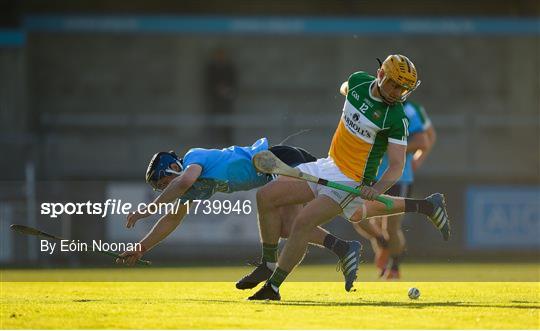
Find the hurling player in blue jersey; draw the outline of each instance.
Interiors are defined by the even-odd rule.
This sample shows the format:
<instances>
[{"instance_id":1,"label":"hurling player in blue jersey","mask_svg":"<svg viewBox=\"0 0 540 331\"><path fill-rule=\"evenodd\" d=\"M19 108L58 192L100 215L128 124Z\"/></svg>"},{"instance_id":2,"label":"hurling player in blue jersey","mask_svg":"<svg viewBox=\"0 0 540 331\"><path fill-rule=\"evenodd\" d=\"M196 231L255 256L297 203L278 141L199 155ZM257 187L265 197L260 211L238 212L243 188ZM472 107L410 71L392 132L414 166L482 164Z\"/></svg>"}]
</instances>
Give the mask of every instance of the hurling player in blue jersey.
<instances>
[{"instance_id":1,"label":"hurling player in blue jersey","mask_svg":"<svg viewBox=\"0 0 540 331\"><path fill-rule=\"evenodd\" d=\"M161 217L150 231L140 242L141 250L124 252L116 262L132 265L146 252L168 236L180 223L187 213L187 207L183 202L188 201L209 199L217 192L230 193L249 190L260 187L273 180L272 176L258 173L252 163L252 157L260 151L269 150L288 165L294 167L300 164L315 161L315 157L301 148L282 145L269 147L267 138L261 138L251 146L245 147L233 146L223 149L214 149L192 148L180 159L172 152L164 152L156 153L151 160L146 173L146 182L161 193L153 202L154 204L169 203L179 200L180 204L178 210L170 210L168 214ZM313 231L309 242L329 249L342 259L350 255L358 255L361 245L355 241L343 241L319 227ZM251 289L271 275L277 261L277 247L263 246L261 263L256 270L236 283L238 289ZM287 238L294 217L301 207L302 206L289 206L280 210L281 225L281 238ZM126 228L133 228L137 221L151 215L146 209L128 214Z\"/></svg>"},{"instance_id":2,"label":"hurling player in blue jersey","mask_svg":"<svg viewBox=\"0 0 540 331\"><path fill-rule=\"evenodd\" d=\"M436 140L436 134L432 123L423 107L411 101L407 101L403 104L405 113L409 121L409 136L407 148L406 160L402 175L396 184L385 193L393 196L410 197L412 185L414 178L414 172L422 163L430 152ZM380 277L387 279L400 279L399 265L405 246L405 238L401 229L402 215L388 216L371 219L370 223L366 222L354 223L355 229L366 238L370 239L376 255L375 262L380 271ZM386 154L379 167L378 178L386 169L388 164Z\"/></svg>"}]
</instances>

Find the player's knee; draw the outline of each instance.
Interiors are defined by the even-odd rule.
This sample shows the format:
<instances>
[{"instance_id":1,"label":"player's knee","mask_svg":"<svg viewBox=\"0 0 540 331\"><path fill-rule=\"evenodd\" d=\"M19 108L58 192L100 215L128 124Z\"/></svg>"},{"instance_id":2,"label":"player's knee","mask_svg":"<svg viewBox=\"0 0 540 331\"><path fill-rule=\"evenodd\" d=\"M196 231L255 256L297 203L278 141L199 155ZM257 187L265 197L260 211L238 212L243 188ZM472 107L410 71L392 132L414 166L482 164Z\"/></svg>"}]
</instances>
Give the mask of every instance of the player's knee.
<instances>
[{"instance_id":1,"label":"player's knee","mask_svg":"<svg viewBox=\"0 0 540 331\"><path fill-rule=\"evenodd\" d=\"M272 203L272 199L270 199L270 194L269 190L264 187L260 189L256 192L256 194L257 206L259 211L263 211L271 208Z\"/></svg>"},{"instance_id":2,"label":"player's knee","mask_svg":"<svg viewBox=\"0 0 540 331\"><path fill-rule=\"evenodd\" d=\"M273 210L282 206L283 202L283 191L281 186L274 183L269 183L258 190L256 194L257 203L259 211L264 211Z\"/></svg>"}]
</instances>

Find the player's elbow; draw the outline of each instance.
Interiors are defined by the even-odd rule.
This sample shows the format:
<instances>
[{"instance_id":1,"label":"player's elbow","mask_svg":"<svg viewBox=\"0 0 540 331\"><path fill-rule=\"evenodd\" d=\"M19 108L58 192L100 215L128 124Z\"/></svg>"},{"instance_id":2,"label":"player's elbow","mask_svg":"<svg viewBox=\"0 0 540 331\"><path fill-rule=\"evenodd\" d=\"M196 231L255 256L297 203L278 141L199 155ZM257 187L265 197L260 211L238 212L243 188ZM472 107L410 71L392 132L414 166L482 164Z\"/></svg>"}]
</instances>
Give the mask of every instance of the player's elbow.
<instances>
[{"instance_id":1,"label":"player's elbow","mask_svg":"<svg viewBox=\"0 0 540 331\"><path fill-rule=\"evenodd\" d=\"M346 96L348 92L348 82L344 82L344 84L343 82L340 88L340 93L344 96Z\"/></svg>"},{"instance_id":2,"label":"player's elbow","mask_svg":"<svg viewBox=\"0 0 540 331\"><path fill-rule=\"evenodd\" d=\"M419 150L424 151L428 149L430 144L428 135L425 133L415 133L411 138L406 151L414 153Z\"/></svg>"},{"instance_id":3,"label":"player's elbow","mask_svg":"<svg viewBox=\"0 0 540 331\"><path fill-rule=\"evenodd\" d=\"M429 147L428 145L428 149L429 148L433 147L437 139L437 135L436 131L433 126L434 125L432 125L427 128L426 133Z\"/></svg>"},{"instance_id":4,"label":"player's elbow","mask_svg":"<svg viewBox=\"0 0 540 331\"><path fill-rule=\"evenodd\" d=\"M429 148L432 148L435 144L437 140L437 135L435 130L432 130L432 132L429 137Z\"/></svg>"},{"instance_id":5,"label":"player's elbow","mask_svg":"<svg viewBox=\"0 0 540 331\"><path fill-rule=\"evenodd\" d=\"M424 151L428 149L430 146L430 144L427 138L428 137L423 137L423 139L420 139L418 143L418 147L417 149Z\"/></svg>"},{"instance_id":6,"label":"player's elbow","mask_svg":"<svg viewBox=\"0 0 540 331\"><path fill-rule=\"evenodd\" d=\"M174 192L177 198L183 195L194 183L196 179L191 178L186 176L182 176L175 178L171 183L173 192Z\"/></svg>"}]
</instances>

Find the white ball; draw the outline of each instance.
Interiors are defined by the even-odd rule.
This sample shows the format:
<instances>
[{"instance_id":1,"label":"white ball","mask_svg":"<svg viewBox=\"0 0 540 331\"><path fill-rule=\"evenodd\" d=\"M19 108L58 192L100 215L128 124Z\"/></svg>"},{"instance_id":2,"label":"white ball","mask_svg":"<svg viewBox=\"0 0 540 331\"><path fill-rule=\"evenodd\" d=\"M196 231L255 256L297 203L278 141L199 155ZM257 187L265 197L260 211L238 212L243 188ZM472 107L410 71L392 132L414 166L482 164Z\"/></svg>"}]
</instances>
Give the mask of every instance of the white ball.
<instances>
[{"instance_id":1,"label":"white ball","mask_svg":"<svg viewBox=\"0 0 540 331\"><path fill-rule=\"evenodd\" d=\"M420 291L417 288L413 287L408 290L408 296L409 298L415 300L413 299L418 299L420 295Z\"/></svg>"}]
</instances>

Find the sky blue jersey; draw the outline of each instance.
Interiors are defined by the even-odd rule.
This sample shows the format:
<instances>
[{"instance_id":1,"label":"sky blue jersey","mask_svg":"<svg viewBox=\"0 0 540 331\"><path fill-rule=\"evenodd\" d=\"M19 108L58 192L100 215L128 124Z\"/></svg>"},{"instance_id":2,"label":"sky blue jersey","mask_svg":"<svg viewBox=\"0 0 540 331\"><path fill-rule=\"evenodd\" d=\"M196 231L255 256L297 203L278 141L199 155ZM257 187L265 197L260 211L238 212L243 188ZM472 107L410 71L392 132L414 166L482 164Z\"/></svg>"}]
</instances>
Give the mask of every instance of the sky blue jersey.
<instances>
[{"instance_id":1,"label":"sky blue jersey","mask_svg":"<svg viewBox=\"0 0 540 331\"><path fill-rule=\"evenodd\" d=\"M265 174L258 173L252 163L252 157L260 151L269 150L268 142L266 138L261 138L252 145L247 147L233 146L222 149L212 149L194 148L189 150L185 155L182 162L184 169L193 164L199 164L202 168L202 172L200 176L190 189L181 197L182 202L197 199L208 199L216 192L233 193L231 192L250 190L264 185L270 181L270 177Z\"/></svg>"},{"instance_id":2,"label":"sky blue jersey","mask_svg":"<svg viewBox=\"0 0 540 331\"><path fill-rule=\"evenodd\" d=\"M416 133L423 132L431 125L431 122L427 116L424 109L420 105L407 101L403 105L405 114L409 121L409 138ZM410 184L413 182L414 178L412 163L413 153L406 153L406 160L402 176L397 183ZM381 162L378 172L377 179L379 180L382 175L386 170L388 166L388 158L386 153Z\"/></svg>"}]
</instances>

